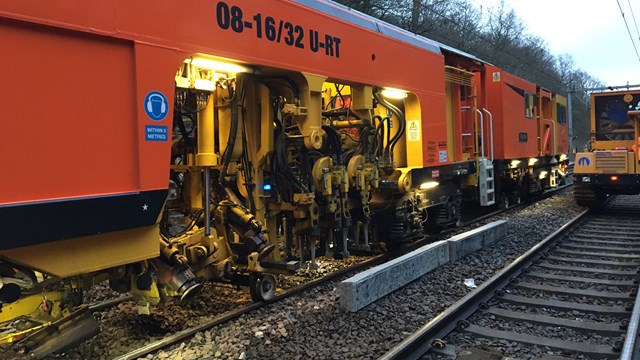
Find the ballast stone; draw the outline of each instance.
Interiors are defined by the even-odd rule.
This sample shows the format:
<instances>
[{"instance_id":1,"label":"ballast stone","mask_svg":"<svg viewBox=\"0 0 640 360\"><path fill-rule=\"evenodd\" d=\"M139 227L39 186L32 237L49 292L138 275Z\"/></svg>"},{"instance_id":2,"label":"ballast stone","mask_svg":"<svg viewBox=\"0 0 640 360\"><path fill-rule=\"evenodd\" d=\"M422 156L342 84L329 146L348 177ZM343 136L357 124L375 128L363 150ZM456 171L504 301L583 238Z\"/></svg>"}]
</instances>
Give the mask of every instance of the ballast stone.
<instances>
[{"instance_id":1,"label":"ballast stone","mask_svg":"<svg viewBox=\"0 0 640 360\"><path fill-rule=\"evenodd\" d=\"M449 261L449 247L446 241L439 241L422 247L395 259L362 272L340 283L339 287L341 307L349 311L354 312L414 280Z\"/></svg>"},{"instance_id":2,"label":"ballast stone","mask_svg":"<svg viewBox=\"0 0 640 360\"><path fill-rule=\"evenodd\" d=\"M369 269L341 282L338 287L340 298L340 303L343 309L351 312L355 312L369 304L415 280L438 267L451 261L455 261L490 244L499 239L506 237L507 221L501 220L490 223L478 228L455 236L449 239L429 244L388 262Z\"/></svg>"}]
</instances>

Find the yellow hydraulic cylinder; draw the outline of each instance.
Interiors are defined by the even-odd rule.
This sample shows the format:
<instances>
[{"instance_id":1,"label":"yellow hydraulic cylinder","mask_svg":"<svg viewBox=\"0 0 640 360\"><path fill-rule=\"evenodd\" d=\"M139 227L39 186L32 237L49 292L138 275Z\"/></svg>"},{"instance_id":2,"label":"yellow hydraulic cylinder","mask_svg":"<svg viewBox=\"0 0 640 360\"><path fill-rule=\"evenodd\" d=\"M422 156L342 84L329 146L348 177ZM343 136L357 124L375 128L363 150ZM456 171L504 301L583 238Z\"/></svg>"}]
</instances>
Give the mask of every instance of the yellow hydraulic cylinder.
<instances>
[{"instance_id":1,"label":"yellow hydraulic cylinder","mask_svg":"<svg viewBox=\"0 0 640 360\"><path fill-rule=\"evenodd\" d=\"M190 171L185 178L185 187L189 189L188 191L189 195L189 204L191 209L203 209L203 197L202 174L202 170L195 170Z\"/></svg>"},{"instance_id":2,"label":"yellow hydraulic cylinder","mask_svg":"<svg viewBox=\"0 0 640 360\"><path fill-rule=\"evenodd\" d=\"M204 109L198 113L197 125L198 127L198 145L196 157L196 166L212 166L217 164L217 156L214 152L214 96L212 93L208 98L207 103Z\"/></svg>"}]
</instances>

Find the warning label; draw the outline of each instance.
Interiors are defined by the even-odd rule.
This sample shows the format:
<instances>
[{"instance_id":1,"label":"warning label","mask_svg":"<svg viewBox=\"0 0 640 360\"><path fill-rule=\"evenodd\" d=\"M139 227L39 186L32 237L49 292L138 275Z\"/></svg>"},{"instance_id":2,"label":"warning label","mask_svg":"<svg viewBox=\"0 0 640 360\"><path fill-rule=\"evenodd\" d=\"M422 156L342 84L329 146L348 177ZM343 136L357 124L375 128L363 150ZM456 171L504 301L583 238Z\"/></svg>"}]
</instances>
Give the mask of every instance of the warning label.
<instances>
[{"instance_id":1,"label":"warning label","mask_svg":"<svg viewBox=\"0 0 640 360\"><path fill-rule=\"evenodd\" d=\"M420 141L420 121L418 120L409 120L408 123L408 141Z\"/></svg>"},{"instance_id":2,"label":"warning label","mask_svg":"<svg viewBox=\"0 0 640 360\"><path fill-rule=\"evenodd\" d=\"M440 150L439 153L439 162L447 162L448 159L447 150Z\"/></svg>"},{"instance_id":3,"label":"warning label","mask_svg":"<svg viewBox=\"0 0 640 360\"><path fill-rule=\"evenodd\" d=\"M161 126L145 125L145 141L161 141L163 142L168 141L168 130L167 126Z\"/></svg>"}]
</instances>

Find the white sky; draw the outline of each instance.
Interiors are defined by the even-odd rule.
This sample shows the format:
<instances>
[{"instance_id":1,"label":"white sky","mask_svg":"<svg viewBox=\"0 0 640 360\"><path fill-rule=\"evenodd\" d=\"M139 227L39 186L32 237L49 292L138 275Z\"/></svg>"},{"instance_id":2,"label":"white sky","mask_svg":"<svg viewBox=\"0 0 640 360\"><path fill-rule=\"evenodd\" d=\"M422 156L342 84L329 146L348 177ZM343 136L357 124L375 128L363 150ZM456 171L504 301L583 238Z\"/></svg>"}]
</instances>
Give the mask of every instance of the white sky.
<instances>
[{"instance_id":1,"label":"white sky","mask_svg":"<svg viewBox=\"0 0 640 360\"><path fill-rule=\"evenodd\" d=\"M527 26L527 31L546 40L549 49L553 55L568 54L573 57L576 67L582 69L608 86L640 84L640 60L636 54L616 0L505 0L505 6L514 10ZM637 30L640 26L640 0L618 0L625 14L626 21L640 53L640 35ZM478 6L498 8L500 0L471 0ZM634 14L638 27L634 21Z\"/></svg>"}]
</instances>

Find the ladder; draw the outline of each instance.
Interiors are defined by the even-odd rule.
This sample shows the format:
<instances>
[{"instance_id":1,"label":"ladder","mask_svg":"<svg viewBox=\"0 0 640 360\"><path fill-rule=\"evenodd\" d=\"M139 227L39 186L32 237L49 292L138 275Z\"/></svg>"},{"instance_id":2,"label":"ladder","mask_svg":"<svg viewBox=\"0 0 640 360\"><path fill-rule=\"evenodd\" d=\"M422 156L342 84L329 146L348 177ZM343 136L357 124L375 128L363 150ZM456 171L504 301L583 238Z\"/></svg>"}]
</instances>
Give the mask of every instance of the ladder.
<instances>
[{"instance_id":1,"label":"ladder","mask_svg":"<svg viewBox=\"0 0 640 360\"><path fill-rule=\"evenodd\" d=\"M476 129L479 129L480 137L481 141L475 143L476 145L481 144L479 147L479 156L477 161L479 194L480 196L480 206L487 206L494 205L496 202L493 159L494 154L493 139L493 117L491 112L484 108L482 110L476 109L480 122L479 127L476 122ZM489 130L488 135L490 146L490 158L485 157L484 117L483 112L487 114L489 119Z\"/></svg>"},{"instance_id":2,"label":"ladder","mask_svg":"<svg viewBox=\"0 0 640 360\"><path fill-rule=\"evenodd\" d=\"M494 205L496 201L495 196L494 166L491 160L486 158L480 158L478 162L478 182L480 198L480 206L487 206Z\"/></svg>"}]
</instances>

